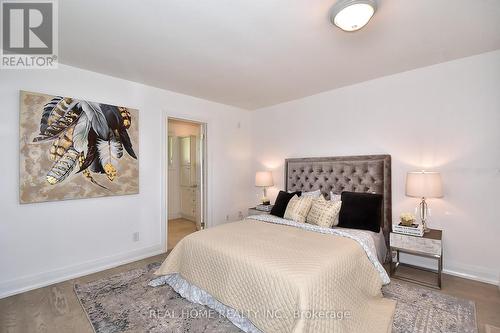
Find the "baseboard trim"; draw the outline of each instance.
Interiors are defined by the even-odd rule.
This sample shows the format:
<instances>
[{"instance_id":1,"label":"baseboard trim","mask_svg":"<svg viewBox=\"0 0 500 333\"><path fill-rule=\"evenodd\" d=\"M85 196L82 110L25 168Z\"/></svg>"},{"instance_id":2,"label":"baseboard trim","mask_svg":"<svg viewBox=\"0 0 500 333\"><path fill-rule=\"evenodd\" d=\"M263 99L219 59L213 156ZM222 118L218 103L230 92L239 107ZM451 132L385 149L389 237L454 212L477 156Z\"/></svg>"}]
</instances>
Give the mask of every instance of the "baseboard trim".
<instances>
[{"instance_id":1,"label":"baseboard trim","mask_svg":"<svg viewBox=\"0 0 500 333\"><path fill-rule=\"evenodd\" d=\"M174 219L178 219L181 218L181 214L179 213L171 213L173 214L169 214L168 219L170 220Z\"/></svg>"},{"instance_id":2,"label":"baseboard trim","mask_svg":"<svg viewBox=\"0 0 500 333\"><path fill-rule=\"evenodd\" d=\"M491 284L499 287L500 289L500 285L499 282L493 279L491 279L483 277L468 273L460 272L452 270L447 269L443 269L443 273L454 276L462 278L476 281Z\"/></svg>"},{"instance_id":3,"label":"baseboard trim","mask_svg":"<svg viewBox=\"0 0 500 333\"><path fill-rule=\"evenodd\" d=\"M180 213L180 218L182 218L190 221L194 221L196 219L194 218L196 217L192 216L186 214Z\"/></svg>"},{"instance_id":4,"label":"baseboard trim","mask_svg":"<svg viewBox=\"0 0 500 333\"><path fill-rule=\"evenodd\" d=\"M129 263L149 257L161 254L165 252L164 247L160 244L154 246L143 248L98 259L38 274L31 275L0 283L0 299L28 291L87 275Z\"/></svg>"}]
</instances>

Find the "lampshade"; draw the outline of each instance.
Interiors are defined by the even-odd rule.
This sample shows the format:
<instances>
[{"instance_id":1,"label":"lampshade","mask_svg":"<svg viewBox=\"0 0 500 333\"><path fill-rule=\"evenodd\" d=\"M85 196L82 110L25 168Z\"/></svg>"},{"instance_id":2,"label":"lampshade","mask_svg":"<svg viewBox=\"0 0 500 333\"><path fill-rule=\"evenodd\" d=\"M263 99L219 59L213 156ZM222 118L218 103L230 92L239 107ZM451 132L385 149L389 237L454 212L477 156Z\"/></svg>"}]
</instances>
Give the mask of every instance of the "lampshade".
<instances>
[{"instance_id":1,"label":"lampshade","mask_svg":"<svg viewBox=\"0 0 500 333\"><path fill-rule=\"evenodd\" d=\"M355 31L360 29L367 24L376 11L377 5L376 0L338 0L334 6L332 12L331 20L334 25L345 31Z\"/></svg>"},{"instance_id":2,"label":"lampshade","mask_svg":"<svg viewBox=\"0 0 500 333\"><path fill-rule=\"evenodd\" d=\"M434 172L418 171L416 172L408 172L406 179L406 195L411 197L428 198L438 198L443 197L443 191L442 187L441 174L438 172Z\"/></svg>"},{"instance_id":3,"label":"lampshade","mask_svg":"<svg viewBox=\"0 0 500 333\"><path fill-rule=\"evenodd\" d=\"M255 186L262 187L266 187L273 186L273 184L272 173L269 171L259 171L261 172L257 172L255 178Z\"/></svg>"}]
</instances>

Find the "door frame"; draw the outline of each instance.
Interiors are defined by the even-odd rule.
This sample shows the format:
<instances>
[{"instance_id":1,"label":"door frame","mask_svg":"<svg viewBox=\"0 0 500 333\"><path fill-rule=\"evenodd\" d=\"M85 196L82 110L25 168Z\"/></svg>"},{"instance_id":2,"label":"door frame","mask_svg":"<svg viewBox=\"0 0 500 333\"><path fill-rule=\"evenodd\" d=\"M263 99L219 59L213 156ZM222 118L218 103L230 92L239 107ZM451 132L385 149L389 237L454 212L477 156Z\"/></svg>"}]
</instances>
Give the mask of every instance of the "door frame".
<instances>
[{"instance_id":1,"label":"door frame","mask_svg":"<svg viewBox=\"0 0 500 333\"><path fill-rule=\"evenodd\" d=\"M201 202L202 206L200 210L202 217L202 223L204 223L204 228L209 228L212 224L213 209L211 192L212 186L211 177L208 176L212 174L212 167L210 155L209 132L210 134L210 121L201 117L195 117L186 114L170 112L165 110L162 116L162 129L161 144L162 148L161 157L161 169L162 171L161 178L161 243L163 248L168 252L168 134L168 123L169 119L195 123L201 125L203 130L203 155L202 157L204 161L201 175L202 189Z\"/></svg>"}]
</instances>

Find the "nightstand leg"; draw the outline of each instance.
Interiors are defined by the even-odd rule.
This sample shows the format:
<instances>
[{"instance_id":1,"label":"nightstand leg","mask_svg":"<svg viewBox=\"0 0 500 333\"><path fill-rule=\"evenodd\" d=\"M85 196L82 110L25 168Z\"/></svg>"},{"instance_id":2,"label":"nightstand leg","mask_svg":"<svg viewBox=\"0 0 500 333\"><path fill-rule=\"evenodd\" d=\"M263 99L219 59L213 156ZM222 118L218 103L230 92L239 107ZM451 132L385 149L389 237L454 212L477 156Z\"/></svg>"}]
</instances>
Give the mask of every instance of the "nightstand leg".
<instances>
[{"instance_id":1,"label":"nightstand leg","mask_svg":"<svg viewBox=\"0 0 500 333\"><path fill-rule=\"evenodd\" d=\"M392 276L394 271L394 266L393 251L391 247L390 250L390 260L389 264L390 262L389 272L390 276Z\"/></svg>"},{"instance_id":2,"label":"nightstand leg","mask_svg":"<svg viewBox=\"0 0 500 333\"><path fill-rule=\"evenodd\" d=\"M390 251L390 260L389 265L390 263L389 272L390 276L392 276L394 275L396 270L399 265L399 250L395 249L393 249L391 246ZM394 250L396 252L396 260L393 259L393 254Z\"/></svg>"},{"instance_id":3,"label":"nightstand leg","mask_svg":"<svg viewBox=\"0 0 500 333\"><path fill-rule=\"evenodd\" d=\"M442 281L442 255L441 255L438 260L438 285L439 289L441 289Z\"/></svg>"}]
</instances>

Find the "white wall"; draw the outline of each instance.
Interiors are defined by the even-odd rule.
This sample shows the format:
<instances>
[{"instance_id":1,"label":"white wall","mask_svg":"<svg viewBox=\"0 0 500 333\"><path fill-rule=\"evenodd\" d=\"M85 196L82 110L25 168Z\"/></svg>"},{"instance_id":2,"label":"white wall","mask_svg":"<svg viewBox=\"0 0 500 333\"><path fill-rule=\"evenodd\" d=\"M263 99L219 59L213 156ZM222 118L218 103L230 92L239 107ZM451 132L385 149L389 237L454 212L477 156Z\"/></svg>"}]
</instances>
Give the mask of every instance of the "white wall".
<instances>
[{"instance_id":1,"label":"white wall","mask_svg":"<svg viewBox=\"0 0 500 333\"><path fill-rule=\"evenodd\" d=\"M236 219L239 211L247 208L249 192L232 190L251 187L252 177L250 168L250 115L247 111L79 69L61 65L59 70L48 70L0 71L0 107L2 118L0 122L0 149L2 156L0 173L0 297L30 288L108 267L124 262L162 252L165 248L162 215L162 171L167 145L162 143L167 131L164 127L166 116L185 117L208 123L209 223L223 222L229 214L231 219ZM19 93L20 89L30 91L76 97L104 103L129 106L140 110L140 194L138 195L22 205L18 204L18 161ZM140 242L132 242L132 232L140 232Z\"/></svg>"},{"instance_id":2,"label":"white wall","mask_svg":"<svg viewBox=\"0 0 500 333\"><path fill-rule=\"evenodd\" d=\"M498 284L500 268L500 191L500 50L382 78L312 96L302 99L259 110L254 113L254 144L257 163L253 168L274 170L274 179L277 185L269 194L274 197L278 189L283 187L283 162L284 158L387 153L393 157L393 217L397 217L402 211L412 211L419 200L405 197L404 192L405 175L407 171L424 169L441 171L445 188L445 198L428 200L433 212L430 226L444 230L444 267L449 272Z\"/></svg>"}]
</instances>

